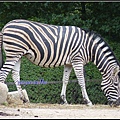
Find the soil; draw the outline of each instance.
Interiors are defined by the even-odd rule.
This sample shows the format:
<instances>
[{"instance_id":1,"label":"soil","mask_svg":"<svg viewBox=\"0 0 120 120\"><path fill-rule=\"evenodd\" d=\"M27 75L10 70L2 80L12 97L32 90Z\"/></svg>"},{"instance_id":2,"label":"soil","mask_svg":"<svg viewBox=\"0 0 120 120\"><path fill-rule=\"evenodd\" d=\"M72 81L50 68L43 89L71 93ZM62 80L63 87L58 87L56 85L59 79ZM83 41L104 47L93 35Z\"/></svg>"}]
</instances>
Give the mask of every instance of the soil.
<instances>
[{"instance_id":1,"label":"soil","mask_svg":"<svg viewBox=\"0 0 120 120\"><path fill-rule=\"evenodd\" d=\"M46 119L73 119L71 118L76 119L120 119L120 106L116 107L111 107L108 105L99 105L87 106L82 104L72 105L71 104L67 105L54 104L50 104L36 103L38 104L32 103L27 103L25 104L20 104L22 105L14 104L9 104L0 105L0 118L3 119L22 119L41 119L39 118Z\"/></svg>"}]
</instances>

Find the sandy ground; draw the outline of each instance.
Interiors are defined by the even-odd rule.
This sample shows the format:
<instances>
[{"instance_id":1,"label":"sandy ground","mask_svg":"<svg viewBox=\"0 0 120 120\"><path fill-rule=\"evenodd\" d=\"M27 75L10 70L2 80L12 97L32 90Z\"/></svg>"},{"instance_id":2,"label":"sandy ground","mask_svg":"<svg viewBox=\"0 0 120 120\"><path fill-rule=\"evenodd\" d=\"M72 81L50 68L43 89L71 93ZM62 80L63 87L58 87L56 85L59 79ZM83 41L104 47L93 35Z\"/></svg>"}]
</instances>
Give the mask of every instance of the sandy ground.
<instances>
[{"instance_id":1,"label":"sandy ground","mask_svg":"<svg viewBox=\"0 0 120 120\"><path fill-rule=\"evenodd\" d=\"M18 105L14 104L0 105L0 118L3 119L22 119L41 119L39 118L46 119L65 119L92 119L90 118L97 119L120 119L120 106L118 107L111 107L107 105L94 105L90 107L85 105L69 105L51 104L44 104L40 103L40 104L27 103L27 104Z\"/></svg>"}]
</instances>

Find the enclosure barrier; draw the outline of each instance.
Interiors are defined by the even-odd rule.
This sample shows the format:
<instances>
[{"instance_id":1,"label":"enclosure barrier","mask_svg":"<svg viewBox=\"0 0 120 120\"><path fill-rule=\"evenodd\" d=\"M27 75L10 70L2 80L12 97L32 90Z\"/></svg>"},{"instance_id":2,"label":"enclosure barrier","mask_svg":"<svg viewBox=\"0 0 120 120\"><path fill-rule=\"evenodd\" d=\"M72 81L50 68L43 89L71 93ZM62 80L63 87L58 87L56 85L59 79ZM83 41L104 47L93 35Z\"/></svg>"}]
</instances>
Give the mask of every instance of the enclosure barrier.
<instances>
[{"instance_id":1,"label":"enclosure barrier","mask_svg":"<svg viewBox=\"0 0 120 120\"><path fill-rule=\"evenodd\" d=\"M48 84L60 84L64 82L62 80L60 81L55 80L57 81L45 81L44 79L40 79L38 80L21 80L19 84L24 85L31 85L29 84L33 85L37 84L35 85L40 85L45 84L43 85ZM95 80L89 79L91 80L87 80L84 82L100 82L101 80L102 79ZM69 83L75 83L79 81L76 80L69 80ZM8 85L14 85L14 82L4 82Z\"/></svg>"},{"instance_id":2,"label":"enclosure barrier","mask_svg":"<svg viewBox=\"0 0 120 120\"><path fill-rule=\"evenodd\" d=\"M21 80L19 84L21 84L22 88L22 89L26 89L30 102L35 103L54 103L52 104L59 103L57 104L61 103L60 94L61 94L62 86L62 80L60 81L56 80L52 81L47 81L43 79L39 79L37 80ZM100 85L102 80L100 79L93 80L91 79L85 81L86 83L86 88L88 95L90 99L93 103L94 104L106 104L107 102L106 97L104 95L103 91L101 89L101 85ZM73 104L79 104L83 103L83 98L81 93L81 89L79 85L77 80L69 80L69 82L67 86L66 95L68 103ZM10 82L6 81L6 83L8 86L10 93L11 91L15 91L17 90L15 85L14 82Z\"/></svg>"}]
</instances>

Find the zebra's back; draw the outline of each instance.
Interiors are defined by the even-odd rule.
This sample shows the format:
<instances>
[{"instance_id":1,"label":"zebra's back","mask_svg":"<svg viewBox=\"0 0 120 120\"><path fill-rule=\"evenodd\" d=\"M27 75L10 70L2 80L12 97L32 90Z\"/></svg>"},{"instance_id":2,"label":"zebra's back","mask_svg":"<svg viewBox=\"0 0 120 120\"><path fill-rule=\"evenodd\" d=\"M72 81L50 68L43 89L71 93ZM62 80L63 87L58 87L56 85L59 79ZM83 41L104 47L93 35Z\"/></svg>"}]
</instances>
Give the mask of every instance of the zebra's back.
<instances>
[{"instance_id":1,"label":"zebra's back","mask_svg":"<svg viewBox=\"0 0 120 120\"><path fill-rule=\"evenodd\" d=\"M14 54L12 52L14 51L15 54L20 56L24 55L32 62L37 65L45 67L51 67L60 66L66 64L70 64L70 56L72 53L72 51L78 51L82 43L81 41L82 32L80 28L73 26L58 26L45 24L31 21L25 20L15 20L11 21L4 27L2 31L3 33L3 41L5 50L9 57ZM11 49L12 47L12 51Z\"/></svg>"}]
</instances>

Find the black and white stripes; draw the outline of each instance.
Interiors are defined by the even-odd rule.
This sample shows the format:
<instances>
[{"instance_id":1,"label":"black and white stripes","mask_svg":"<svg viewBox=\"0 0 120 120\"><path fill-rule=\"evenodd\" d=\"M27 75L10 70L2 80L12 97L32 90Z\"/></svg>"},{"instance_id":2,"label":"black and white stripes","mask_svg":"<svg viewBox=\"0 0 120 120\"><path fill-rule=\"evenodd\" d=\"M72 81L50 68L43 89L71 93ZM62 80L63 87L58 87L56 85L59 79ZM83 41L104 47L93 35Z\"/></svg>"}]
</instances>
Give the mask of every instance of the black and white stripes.
<instances>
[{"instance_id":1,"label":"black and white stripes","mask_svg":"<svg viewBox=\"0 0 120 120\"><path fill-rule=\"evenodd\" d=\"M109 101L115 101L119 98L120 94L120 84L119 77L120 77L118 73L119 73L120 69L119 67L120 67L119 63L116 58L114 54L108 45L103 39L101 36L93 32L86 32L87 39L85 41L81 47L80 51L80 55L81 61L85 64L91 61L95 64L101 73L103 81L102 79L101 87L107 97Z\"/></svg>"},{"instance_id":2,"label":"black and white stripes","mask_svg":"<svg viewBox=\"0 0 120 120\"><path fill-rule=\"evenodd\" d=\"M73 26L58 26L50 25L34 22L32 22L24 20L16 20L9 22L6 26L4 32L4 43L9 44L9 47L5 49L5 50L9 52L11 51L12 52L14 50L22 55L26 55L29 57L30 57L31 62L35 63L37 65L45 67L50 67L63 65L67 63L69 58L68 57L72 51L75 51L79 49L82 43L81 35L81 29ZM15 42L13 43L11 45L12 40ZM14 44L14 48L12 45ZM12 48L12 51L11 50L11 46Z\"/></svg>"},{"instance_id":3,"label":"black and white stripes","mask_svg":"<svg viewBox=\"0 0 120 120\"><path fill-rule=\"evenodd\" d=\"M21 19L19 20L15 20L11 21L5 25L2 31L3 36L1 38L0 42L1 44L3 40L3 47L5 51L6 55L6 60L2 67L0 71L0 82L4 82L9 72L12 70L12 75L21 98L25 103L26 101L21 91L22 90L20 85L18 84L20 80L20 74L19 76L20 68L20 63L22 56L26 56L31 62L39 66L44 67L55 67L59 66L64 65L63 80L63 84L61 93L61 97L64 103L67 103L66 96L66 89L68 82L71 70L74 69L78 82L81 87L83 97L87 104L88 105L92 105L92 102L90 101L86 91L84 73L84 65L91 61L97 66L103 76L103 80L101 84L102 85L102 89L104 92L109 101L117 101L118 104L119 96L119 90L118 83L119 85L118 77L119 69L119 65L111 49L110 48L102 38L102 37L95 33L94 32L86 31L78 27L72 26L62 26L50 25ZM2 58L2 54L0 54L0 59Z\"/></svg>"}]
</instances>

